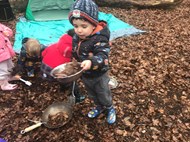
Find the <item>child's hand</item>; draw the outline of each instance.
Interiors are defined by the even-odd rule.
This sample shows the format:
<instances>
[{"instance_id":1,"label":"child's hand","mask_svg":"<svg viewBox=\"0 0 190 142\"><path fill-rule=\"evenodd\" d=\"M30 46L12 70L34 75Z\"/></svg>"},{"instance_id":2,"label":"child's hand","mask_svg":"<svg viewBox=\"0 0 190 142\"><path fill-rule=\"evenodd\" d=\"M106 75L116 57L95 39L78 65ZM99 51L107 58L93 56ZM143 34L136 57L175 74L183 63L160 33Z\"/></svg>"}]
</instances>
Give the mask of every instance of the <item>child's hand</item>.
<instances>
[{"instance_id":1,"label":"child's hand","mask_svg":"<svg viewBox=\"0 0 190 142\"><path fill-rule=\"evenodd\" d=\"M72 62L76 62L78 61L74 58L72 58Z\"/></svg>"},{"instance_id":2,"label":"child's hand","mask_svg":"<svg viewBox=\"0 0 190 142\"><path fill-rule=\"evenodd\" d=\"M6 31L4 31L3 34L8 37L9 35L10 34Z\"/></svg>"},{"instance_id":3,"label":"child's hand","mask_svg":"<svg viewBox=\"0 0 190 142\"><path fill-rule=\"evenodd\" d=\"M84 69L82 70L89 70L90 69L92 64L91 60L85 60L81 63L81 67Z\"/></svg>"},{"instance_id":4,"label":"child's hand","mask_svg":"<svg viewBox=\"0 0 190 142\"><path fill-rule=\"evenodd\" d=\"M13 36L12 35L12 32L7 30L3 31L4 36L9 37Z\"/></svg>"},{"instance_id":5,"label":"child's hand","mask_svg":"<svg viewBox=\"0 0 190 142\"><path fill-rule=\"evenodd\" d=\"M20 80L21 76L19 75L14 75L16 76L11 76L9 80L11 81L12 80Z\"/></svg>"},{"instance_id":6,"label":"child's hand","mask_svg":"<svg viewBox=\"0 0 190 142\"><path fill-rule=\"evenodd\" d=\"M18 75L13 76L16 77L14 78L18 80L22 77L21 76L17 74Z\"/></svg>"}]
</instances>

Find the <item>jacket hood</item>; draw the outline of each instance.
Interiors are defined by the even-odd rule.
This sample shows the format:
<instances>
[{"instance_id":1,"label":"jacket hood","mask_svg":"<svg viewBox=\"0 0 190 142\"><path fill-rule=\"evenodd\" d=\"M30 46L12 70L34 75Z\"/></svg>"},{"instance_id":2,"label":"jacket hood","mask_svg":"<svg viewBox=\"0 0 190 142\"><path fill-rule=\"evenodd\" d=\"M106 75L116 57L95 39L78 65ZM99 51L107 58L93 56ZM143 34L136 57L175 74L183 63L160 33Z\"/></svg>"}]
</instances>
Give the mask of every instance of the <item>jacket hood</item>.
<instances>
[{"instance_id":1,"label":"jacket hood","mask_svg":"<svg viewBox=\"0 0 190 142\"><path fill-rule=\"evenodd\" d=\"M67 52L67 47L69 51L70 47L71 49L72 43L72 37L70 35L66 34L62 36L59 40L57 44L57 47L59 51L63 54L65 54L62 52Z\"/></svg>"},{"instance_id":2,"label":"jacket hood","mask_svg":"<svg viewBox=\"0 0 190 142\"><path fill-rule=\"evenodd\" d=\"M109 41L110 33L110 32L107 26L107 23L104 21L100 21L96 28L91 35L91 36L96 35L102 35L108 38Z\"/></svg>"}]
</instances>

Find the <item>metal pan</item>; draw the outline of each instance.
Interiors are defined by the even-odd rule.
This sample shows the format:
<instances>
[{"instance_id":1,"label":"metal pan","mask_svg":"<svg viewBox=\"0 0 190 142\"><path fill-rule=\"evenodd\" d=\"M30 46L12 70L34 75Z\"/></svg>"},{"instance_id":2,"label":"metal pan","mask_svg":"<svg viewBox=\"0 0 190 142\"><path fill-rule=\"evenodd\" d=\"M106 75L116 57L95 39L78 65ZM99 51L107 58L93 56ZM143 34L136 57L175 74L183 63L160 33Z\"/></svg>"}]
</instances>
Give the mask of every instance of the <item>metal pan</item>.
<instances>
[{"instance_id":1,"label":"metal pan","mask_svg":"<svg viewBox=\"0 0 190 142\"><path fill-rule=\"evenodd\" d=\"M74 64L72 63L74 62L70 62L68 63L62 64L56 67L51 71L50 75L56 79L58 81L62 83L67 83L75 81L79 78L80 78L83 72L83 70L80 66L80 64L78 61L77 63L79 67L79 71L71 75L64 77L66 76L58 77L54 74L59 74L59 72L61 76L61 72L62 72L67 69L68 65Z\"/></svg>"},{"instance_id":2,"label":"metal pan","mask_svg":"<svg viewBox=\"0 0 190 142\"><path fill-rule=\"evenodd\" d=\"M71 120L72 116L72 107L71 102L66 102L68 103L62 102L56 102L58 103L54 103L46 108L44 111L42 115L42 120L40 121L35 121L36 124L33 125L28 127L23 130L21 130L21 134L23 134L32 130L39 127L43 124L48 128L55 129L53 128L58 128L63 126ZM48 122L50 117L48 116L50 115L52 116L57 114L58 113L63 113L67 115L69 117L66 119L67 120L60 123L51 125L49 124L52 124Z\"/></svg>"},{"instance_id":3,"label":"metal pan","mask_svg":"<svg viewBox=\"0 0 190 142\"><path fill-rule=\"evenodd\" d=\"M43 124L48 128L52 128L52 129L61 127L63 126L71 120L73 114L72 109L73 111L73 106L75 103L75 97L74 92L75 84L75 80L73 83L72 90L72 94L69 98L67 102L60 102L54 103L47 107L44 111L42 115L42 120L40 121L33 121L33 122L37 123L33 125L28 127L23 130L21 130L21 134L23 134L32 130L39 127ZM66 114L68 116L67 120L62 122L63 123L59 123L55 125L49 125L52 124L47 122L51 121L49 119L49 115L53 116L60 112Z\"/></svg>"}]
</instances>

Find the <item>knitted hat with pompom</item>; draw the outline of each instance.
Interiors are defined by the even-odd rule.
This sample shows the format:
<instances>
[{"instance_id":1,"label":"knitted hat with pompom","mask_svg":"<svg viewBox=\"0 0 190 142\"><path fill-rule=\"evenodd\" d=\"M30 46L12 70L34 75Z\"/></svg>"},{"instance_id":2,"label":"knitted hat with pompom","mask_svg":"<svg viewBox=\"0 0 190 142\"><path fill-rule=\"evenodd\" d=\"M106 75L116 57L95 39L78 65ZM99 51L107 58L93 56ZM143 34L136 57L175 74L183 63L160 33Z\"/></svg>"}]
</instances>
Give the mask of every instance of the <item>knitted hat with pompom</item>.
<instances>
[{"instance_id":1,"label":"knitted hat with pompom","mask_svg":"<svg viewBox=\"0 0 190 142\"><path fill-rule=\"evenodd\" d=\"M74 18L84 18L88 21L94 25L97 25L98 23L98 6L91 0L76 0L74 4L72 5L69 15L69 20L71 23L72 24L73 17Z\"/></svg>"}]
</instances>

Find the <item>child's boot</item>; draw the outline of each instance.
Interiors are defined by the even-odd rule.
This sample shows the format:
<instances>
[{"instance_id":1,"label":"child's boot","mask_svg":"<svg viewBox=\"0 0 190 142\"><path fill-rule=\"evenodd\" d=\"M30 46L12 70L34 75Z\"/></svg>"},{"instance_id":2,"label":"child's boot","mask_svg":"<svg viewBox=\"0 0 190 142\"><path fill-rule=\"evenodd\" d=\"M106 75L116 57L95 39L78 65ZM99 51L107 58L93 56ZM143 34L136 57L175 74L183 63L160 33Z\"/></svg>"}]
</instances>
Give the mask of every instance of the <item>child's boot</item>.
<instances>
[{"instance_id":1,"label":"child's boot","mask_svg":"<svg viewBox=\"0 0 190 142\"><path fill-rule=\"evenodd\" d=\"M97 106L97 107L93 109L88 113L88 117L91 118L95 118L99 116L103 111L104 113L105 108L104 108L101 106Z\"/></svg>"},{"instance_id":2,"label":"child's boot","mask_svg":"<svg viewBox=\"0 0 190 142\"><path fill-rule=\"evenodd\" d=\"M34 77L34 70L33 69L27 72L28 77Z\"/></svg>"},{"instance_id":3,"label":"child's boot","mask_svg":"<svg viewBox=\"0 0 190 142\"><path fill-rule=\"evenodd\" d=\"M72 94L74 91L75 101L77 103L79 103L85 100L85 96L81 94L81 93L77 84L75 84L75 81L73 85L74 85L74 88L72 88ZM73 86L72 85L72 87L73 87ZM74 90L73 91L73 89L74 89Z\"/></svg>"},{"instance_id":4,"label":"child's boot","mask_svg":"<svg viewBox=\"0 0 190 142\"><path fill-rule=\"evenodd\" d=\"M76 99L75 100L76 103L79 103L85 100L85 96L81 94L78 90L76 91L75 89L74 94Z\"/></svg>"},{"instance_id":5,"label":"child's boot","mask_svg":"<svg viewBox=\"0 0 190 142\"><path fill-rule=\"evenodd\" d=\"M112 106L108 108L107 109L107 121L110 125L111 124L115 123L116 119L116 112L113 106Z\"/></svg>"},{"instance_id":6,"label":"child's boot","mask_svg":"<svg viewBox=\"0 0 190 142\"><path fill-rule=\"evenodd\" d=\"M0 82L0 86L2 90L13 90L17 88L17 85L16 84L12 84L8 83L8 80L1 80Z\"/></svg>"}]
</instances>

